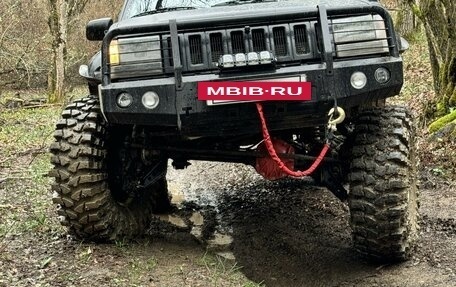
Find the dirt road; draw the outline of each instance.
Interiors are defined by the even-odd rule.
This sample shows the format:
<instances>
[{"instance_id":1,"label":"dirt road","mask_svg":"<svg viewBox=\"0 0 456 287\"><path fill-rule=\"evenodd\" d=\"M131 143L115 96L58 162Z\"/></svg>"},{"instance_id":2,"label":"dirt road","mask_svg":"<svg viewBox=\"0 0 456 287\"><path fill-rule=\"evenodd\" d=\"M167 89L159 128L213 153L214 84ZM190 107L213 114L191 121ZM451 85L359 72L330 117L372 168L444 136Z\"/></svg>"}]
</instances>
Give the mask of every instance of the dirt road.
<instances>
[{"instance_id":1,"label":"dirt road","mask_svg":"<svg viewBox=\"0 0 456 287\"><path fill-rule=\"evenodd\" d=\"M241 165L198 162L183 171L170 170L168 174L169 188L175 203L181 208L170 216L162 216L159 227L150 229L150 235L133 242L119 241L113 244L103 245L80 242L67 237L55 218L55 208L51 203L47 179L37 185L28 179L14 178L0 183L0 227L0 286L257 286L261 283L270 286L456 286L456 224L453 204L456 198L456 186L422 173L421 196L422 232L418 251L411 261L397 265L382 265L367 262L352 250L347 207L326 190L314 187L309 181L288 180L270 183L256 175L253 169ZM219 252L223 257L213 256Z\"/></svg>"}]
</instances>

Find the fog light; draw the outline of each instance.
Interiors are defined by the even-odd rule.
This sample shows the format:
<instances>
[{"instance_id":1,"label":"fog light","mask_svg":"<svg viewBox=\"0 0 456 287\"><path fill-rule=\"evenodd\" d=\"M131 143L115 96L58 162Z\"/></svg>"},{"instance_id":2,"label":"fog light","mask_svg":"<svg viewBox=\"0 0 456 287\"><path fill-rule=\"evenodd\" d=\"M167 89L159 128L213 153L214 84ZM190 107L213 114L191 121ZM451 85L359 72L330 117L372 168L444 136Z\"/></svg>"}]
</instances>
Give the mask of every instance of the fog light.
<instances>
[{"instance_id":1,"label":"fog light","mask_svg":"<svg viewBox=\"0 0 456 287\"><path fill-rule=\"evenodd\" d=\"M391 75L388 69L381 67L382 68L378 68L375 72L375 77L376 81L380 83L380 84L384 84L388 82L390 79Z\"/></svg>"},{"instance_id":2,"label":"fog light","mask_svg":"<svg viewBox=\"0 0 456 287\"><path fill-rule=\"evenodd\" d=\"M249 52L247 55L247 59L248 65L255 65L259 64L259 55L255 52Z\"/></svg>"},{"instance_id":3,"label":"fog light","mask_svg":"<svg viewBox=\"0 0 456 287\"><path fill-rule=\"evenodd\" d=\"M242 53L237 53L239 54L235 54L235 65L238 66L245 66L246 64L246 55Z\"/></svg>"},{"instance_id":4,"label":"fog light","mask_svg":"<svg viewBox=\"0 0 456 287\"><path fill-rule=\"evenodd\" d=\"M142 103L145 107L149 109L153 109L157 107L159 103L159 97L157 93L150 91L148 92L146 92L142 97Z\"/></svg>"},{"instance_id":5,"label":"fog light","mask_svg":"<svg viewBox=\"0 0 456 287\"><path fill-rule=\"evenodd\" d=\"M124 92L120 94L119 94L117 98L117 103L119 107L124 108L125 108L131 105L133 101L133 99L131 95L128 93Z\"/></svg>"},{"instance_id":6,"label":"fog light","mask_svg":"<svg viewBox=\"0 0 456 287\"><path fill-rule=\"evenodd\" d=\"M367 79L366 75L362 72L357 72L353 73L350 80L351 82L352 87L356 89L361 89L365 87L367 83Z\"/></svg>"}]
</instances>

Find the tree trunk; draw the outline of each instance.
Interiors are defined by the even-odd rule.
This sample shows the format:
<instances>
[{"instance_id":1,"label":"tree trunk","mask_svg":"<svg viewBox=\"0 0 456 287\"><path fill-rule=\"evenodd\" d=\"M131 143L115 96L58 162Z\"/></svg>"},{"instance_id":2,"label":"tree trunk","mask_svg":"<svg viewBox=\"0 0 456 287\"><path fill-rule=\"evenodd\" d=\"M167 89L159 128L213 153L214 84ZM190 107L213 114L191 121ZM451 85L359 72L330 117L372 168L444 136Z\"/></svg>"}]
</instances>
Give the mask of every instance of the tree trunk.
<instances>
[{"instance_id":1,"label":"tree trunk","mask_svg":"<svg viewBox=\"0 0 456 287\"><path fill-rule=\"evenodd\" d=\"M55 89L56 102L62 102L64 99L66 85L65 74L65 67L67 43L67 26L68 20L66 12L67 10L67 2L64 0L58 0L59 6L59 34L58 32L60 38L58 44L56 54L55 64L56 76L56 91Z\"/></svg>"},{"instance_id":2,"label":"tree trunk","mask_svg":"<svg viewBox=\"0 0 456 287\"><path fill-rule=\"evenodd\" d=\"M48 84L49 92L48 101L52 103L57 102L63 102L65 98L66 82L65 65L67 57L67 47L68 27L69 19L81 13L88 2L88 0L48 0L50 10L50 14L48 23L52 38L52 42L53 64L48 76Z\"/></svg>"},{"instance_id":3,"label":"tree trunk","mask_svg":"<svg viewBox=\"0 0 456 287\"><path fill-rule=\"evenodd\" d=\"M408 0L414 12L424 24L430 52L431 62L433 72L434 84L437 97L435 105L435 111L434 116L439 117L448 114L456 105L456 3L451 0Z\"/></svg>"},{"instance_id":4,"label":"tree trunk","mask_svg":"<svg viewBox=\"0 0 456 287\"><path fill-rule=\"evenodd\" d=\"M65 63L66 55L67 33L67 26L68 22L67 11L67 2L64 0L49 0L50 11L49 22L50 31L53 37L52 40L53 65L49 75L49 92L48 101L52 103L59 102L63 102L65 93Z\"/></svg>"},{"instance_id":5,"label":"tree trunk","mask_svg":"<svg viewBox=\"0 0 456 287\"><path fill-rule=\"evenodd\" d=\"M397 30L401 36L403 36L406 38L410 36L415 31L416 25L415 15L414 14L407 2L407 0L399 0L398 6L399 10L396 17L396 22Z\"/></svg>"}]
</instances>

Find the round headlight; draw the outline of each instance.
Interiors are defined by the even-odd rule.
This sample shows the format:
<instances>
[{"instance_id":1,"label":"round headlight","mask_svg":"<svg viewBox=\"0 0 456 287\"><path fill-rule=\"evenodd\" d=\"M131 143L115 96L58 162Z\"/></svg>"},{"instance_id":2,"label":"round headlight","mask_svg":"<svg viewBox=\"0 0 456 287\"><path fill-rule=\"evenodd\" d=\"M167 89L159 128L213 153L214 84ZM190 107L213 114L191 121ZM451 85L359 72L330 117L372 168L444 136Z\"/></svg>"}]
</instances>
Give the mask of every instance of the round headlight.
<instances>
[{"instance_id":1,"label":"round headlight","mask_svg":"<svg viewBox=\"0 0 456 287\"><path fill-rule=\"evenodd\" d=\"M153 109L157 107L159 103L159 97L157 93L150 91L148 92L146 92L142 97L142 102L144 106L145 107L149 109Z\"/></svg>"},{"instance_id":2,"label":"round headlight","mask_svg":"<svg viewBox=\"0 0 456 287\"><path fill-rule=\"evenodd\" d=\"M132 96L128 93L124 92L120 94L119 94L117 98L117 105L122 108L124 108L128 107L132 104L133 100Z\"/></svg>"},{"instance_id":3,"label":"round headlight","mask_svg":"<svg viewBox=\"0 0 456 287\"><path fill-rule=\"evenodd\" d=\"M376 81L380 83L380 84L384 84L388 82L390 79L391 75L388 69L381 67L382 68L378 68L375 72L375 77Z\"/></svg>"},{"instance_id":4,"label":"round headlight","mask_svg":"<svg viewBox=\"0 0 456 287\"><path fill-rule=\"evenodd\" d=\"M350 81L353 88L357 89L361 89L365 87L367 83L367 79L366 75L362 72L356 72L352 74Z\"/></svg>"}]
</instances>

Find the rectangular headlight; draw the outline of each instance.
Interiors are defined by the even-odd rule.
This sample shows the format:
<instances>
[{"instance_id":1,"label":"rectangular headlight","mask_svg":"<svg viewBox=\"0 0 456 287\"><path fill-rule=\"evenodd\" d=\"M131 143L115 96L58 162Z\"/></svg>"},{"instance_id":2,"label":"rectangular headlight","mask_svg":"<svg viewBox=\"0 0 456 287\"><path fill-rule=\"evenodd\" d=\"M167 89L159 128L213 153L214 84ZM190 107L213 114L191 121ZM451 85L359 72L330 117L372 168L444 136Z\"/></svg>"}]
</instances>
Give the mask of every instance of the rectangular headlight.
<instances>
[{"instance_id":1,"label":"rectangular headlight","mask_svg":"<svg viewBox=\"0 0 456 287\"><path fill-rule=\"evenodd\" d=\"M161 41L160 36L143 36L145 37L121 38L111 41L109 49L109 60L111 67L111 78L121 78L134 77L158 74L163 73L163 66L161 52Z\"/></svg>"},{"instance_id":2,"label":"rectangular headlight","mask_svg":"<svg viewBox=\"0 0 456 287\"><path fill-rule=\"evenodd\" d=\"M385 25L384 20L378 15L363 15L365 16L360 16L336 19L331 20L333 34L337 57L347 57L364 55L388 53L389 51Z\"/></svg>"},{"instance_id":3,"label":"rectangular headlight","mask_svg":"<svg viewBox=\"0 0 456 287\"><path fill-rule=\"evenodd\" d=\"M113 40L110 45L109 48L109 61L111 65L117 65L120 63L119 50L118 40Z\"/></svg>"}]
</instances>

